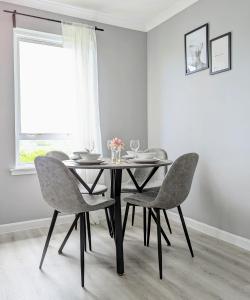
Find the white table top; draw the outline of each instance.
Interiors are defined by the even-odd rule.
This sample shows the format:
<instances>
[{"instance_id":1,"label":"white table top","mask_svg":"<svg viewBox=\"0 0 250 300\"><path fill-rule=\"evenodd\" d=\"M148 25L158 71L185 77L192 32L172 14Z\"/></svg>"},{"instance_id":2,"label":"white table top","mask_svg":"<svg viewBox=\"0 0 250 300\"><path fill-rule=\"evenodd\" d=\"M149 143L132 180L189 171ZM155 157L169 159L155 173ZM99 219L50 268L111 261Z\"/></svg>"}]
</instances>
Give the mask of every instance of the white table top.
<instances>
[{"instance_id":1,"label":"white table top","mask_svg":"<svg viewBox=\"0 0 250 300\"><path fill-rule=\"evenodd\" d=\"M117 164L111 163L110 159L103 159L106 161L100 164L90 165L82 165L72 160L67 160L63 161L66 166L70 169L128 169L139 168L158 167L170 165L173 163L171 160L162 160L156 163L146 163L148 164L142 163L138 163L132 162L128 160L122 160L120 164Z\"/></svg>"}]
</instances>

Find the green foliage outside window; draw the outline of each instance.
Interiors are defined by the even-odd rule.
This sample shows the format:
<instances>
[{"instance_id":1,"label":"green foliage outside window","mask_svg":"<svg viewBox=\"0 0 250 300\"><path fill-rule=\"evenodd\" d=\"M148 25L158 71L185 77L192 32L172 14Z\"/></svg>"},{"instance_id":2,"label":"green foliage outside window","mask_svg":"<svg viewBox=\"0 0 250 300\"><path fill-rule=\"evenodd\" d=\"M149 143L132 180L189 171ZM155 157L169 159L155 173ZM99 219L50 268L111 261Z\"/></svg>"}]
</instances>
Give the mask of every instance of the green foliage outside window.
<instances>
[{"instance_id":1,"label":"green foliage outside window","mask_svg":"<svg viewBox=\"0 0 250 300\"><path fill-rule=\"evenodd\" d=\"M49 140L51 141L43 140L37 140L33 141L25 140L21 140L19 143L20 150L19 153L19 163L26 164L32 164L37 156L45 156L49 151L56 150L67 152L70 152L69 149L67 141L61 140Z\"/></svg>"},{"instance_id":2,"label":"green foliage outside window","mask_svg":"<svg viewBox=\"0 0 250 300\"><path fill-rule=\"evenodd\" d=\"M20 153L19 161L22 163L33 163L36 157L39 156L45 156L47 152L46 150L42 149L38 149L30 152L24 150L23 149Z\"/></svg>"}]
</instances>

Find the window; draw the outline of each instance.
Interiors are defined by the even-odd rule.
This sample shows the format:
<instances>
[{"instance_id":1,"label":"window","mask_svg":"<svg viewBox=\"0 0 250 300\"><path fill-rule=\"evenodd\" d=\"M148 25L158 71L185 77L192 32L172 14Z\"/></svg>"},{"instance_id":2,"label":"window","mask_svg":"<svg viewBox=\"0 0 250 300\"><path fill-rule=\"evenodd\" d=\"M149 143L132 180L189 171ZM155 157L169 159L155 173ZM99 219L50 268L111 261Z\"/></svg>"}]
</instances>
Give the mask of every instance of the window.
<instances>
[{"instance_id":1,"label":"window","mask_svg":"<svg viewBox=\"0 0 250 300\"><path fill-rule=\"evenodd\" d=\"M15 119L16 141L16 166L27 164L33 164L34 158L39 155L44 155L51 150L61 150L65 152L70 152L73 118L72 103L73 80L71 74L71 66L67 50L62 47L62 37L57 35L50 34L21 29L14 29L15 65Z\"/></svg>"}]
</instances>

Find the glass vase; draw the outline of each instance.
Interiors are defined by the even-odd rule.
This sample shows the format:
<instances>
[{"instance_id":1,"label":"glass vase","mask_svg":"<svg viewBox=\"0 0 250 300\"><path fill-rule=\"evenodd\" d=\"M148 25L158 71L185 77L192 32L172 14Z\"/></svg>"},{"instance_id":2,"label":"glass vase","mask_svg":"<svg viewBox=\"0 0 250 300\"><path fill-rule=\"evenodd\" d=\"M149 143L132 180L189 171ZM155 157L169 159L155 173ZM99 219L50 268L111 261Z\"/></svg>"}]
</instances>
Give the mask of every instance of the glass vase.
<instances>
[{"instance_id":1,"label":"glass vase","mask_svg":"<svg viewBox=\"0 0 250 300\"><path fill-rule=\"evenodd\" d=\"M121 150L119 149L112 149L111 152L111 162L115 164L120 164L121 162Z\"/></svg>"}]
</instances>

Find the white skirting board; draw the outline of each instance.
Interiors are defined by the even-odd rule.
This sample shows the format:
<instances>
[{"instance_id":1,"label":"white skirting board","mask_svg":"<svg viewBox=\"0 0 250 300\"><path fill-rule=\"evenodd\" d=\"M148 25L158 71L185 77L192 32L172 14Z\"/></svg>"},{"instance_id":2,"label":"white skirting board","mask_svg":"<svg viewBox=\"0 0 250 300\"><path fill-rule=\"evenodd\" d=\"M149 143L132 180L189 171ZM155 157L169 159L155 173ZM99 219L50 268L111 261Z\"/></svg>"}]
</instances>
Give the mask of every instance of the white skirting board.
<instances>
[{"instance_id":1,"label":"white skirting board","mask_svg":"<svg viewBox=\"0 0 250 300\"><path fill-rule=\"evenodd\" d=\"M31 220L22 222L12 223L0 225L0 234L3 234L26 230L39 228L44 227L49 227L52 219L52 215L50 218L39 219L35 220ZM55 226L63 224L71 224L73 221L75 217L74 215L59 215L57 219L56 224ZM106 218L104 212L96 214L93 219L90 213L90 220L91 224L94 223L98 223L102 220Z\"/></svg>"},{"instance_id":2,"label":"white skirting board","mask_svg":"<svg viewBox=\"0 0 250 300\"><path fill-rule=\"evenodd\" d=\"M229 243L244 249L250 251L250 240L234 234L221 230L217 228L195 220L184 216L187 227L194 229L200 232ZM49 227L52 218L44 218L46 219L41 219L22 222L0 225L0 234L10 233L14 232L43 227ZM58 217L56 225L64 224L68 224L72 223L74 219L74 215L62 215ZM180 223L180 219L178 214L168 210L169 219L177 223ZM105 219L105 215L105 213L98 214L98 219L101 220ZM122 207L122 211L125 209Z\"/></svg>"},{"instance_id":3,"label":"white skirting board","mask_svg":"<svg viewBox=\"0 0 250 300\"><path fill-rule=\"evenodd\" d=\"M12 223L1 225L0 226L0 234L10 233L20 231L39 228L44 227L49 227L50 224L52 219L52 215L50 218L39 219L35 220L31 220L22 222ZM75 216L71 215L59 215L57 219L56 225L63 224L65 224L73 222Z\"/></svg>"},{"instance_id":4,"label":"white skirting board","mask_svg":"<svg viewBox=\"0 0 250 300\"><path fill-rule=\"evenodd\" d=\"M229 243L244 249L250 251L250 240L246 238L227 232L212 226L206 224L184 216L185 222L187 226L188 227L196 230L202 233L206 234L210 236ZM171 211L168 211L168 213L169 219L177 223L181 223L180 218L178 214Z\"/></svg>"}]
</instances>

